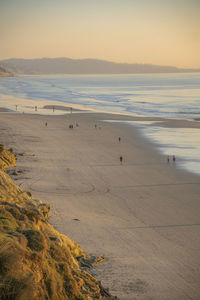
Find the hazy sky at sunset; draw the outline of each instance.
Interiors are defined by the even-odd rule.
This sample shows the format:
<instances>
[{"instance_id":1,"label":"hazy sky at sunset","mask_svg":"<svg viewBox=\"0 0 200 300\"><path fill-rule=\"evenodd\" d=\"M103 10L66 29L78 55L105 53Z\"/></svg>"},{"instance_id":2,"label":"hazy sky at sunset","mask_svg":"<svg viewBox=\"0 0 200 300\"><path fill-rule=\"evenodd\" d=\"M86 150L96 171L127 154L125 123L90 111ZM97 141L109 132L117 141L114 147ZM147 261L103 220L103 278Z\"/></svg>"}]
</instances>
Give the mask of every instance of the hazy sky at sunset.
<instances>
[{"instance_id":1,"label":"hazy sky at sunset","mask_svg":"<svg viewBox=\"0 0 200 300\"><path fill-rule=\"evenodd\" d=\"M149 63L161 65L174 65L180 67L187 67L200 68L200 0L0 0L0 60L13 57L28 58L51 57L90 58L96 58L119 62L138 63Z\"/></svg>"}]
</instances>

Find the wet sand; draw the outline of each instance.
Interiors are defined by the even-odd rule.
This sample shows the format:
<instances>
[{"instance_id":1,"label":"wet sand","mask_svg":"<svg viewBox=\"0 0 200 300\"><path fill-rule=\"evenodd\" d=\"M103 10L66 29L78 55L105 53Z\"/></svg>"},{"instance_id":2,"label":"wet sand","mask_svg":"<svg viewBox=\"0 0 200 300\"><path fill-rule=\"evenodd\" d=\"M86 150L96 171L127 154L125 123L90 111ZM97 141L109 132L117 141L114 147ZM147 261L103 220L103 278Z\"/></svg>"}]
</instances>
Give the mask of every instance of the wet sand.
<instances>
[{"instance_id":1,"label":"wet sand","mask_svg":"<svg viewBox=\"0 0 200 300\"><path fill-rule=\"evenodd\" d=\"M156 152L153 145L140 136L138 129L127 125L107 123L100 120L108 119L137 120L137 118L115 115L88 113L81 114L77 113L60 116L46 116L10 113L0 113L0 137L2 143L18 152L27 152L31 155L19 157L17 163L17 169L21 169L24 173L15 177L17 183L33 193L34 197L44 201L50 203L52 208L50 221L57 229L79 243L84 250L95 255L105 255L106 261L95 268L94 273L110 291L121 299L158 300L184 300L189 299L196 300L200 299L200 192L200 176L193 175L176 169L176 164L167 164L166 158ZM200 126L196 123L175 120L166 122L167 126ZM121 154L123 158L123 164L118 160ZM70 124L74 124L74 129L69 129ZM117 141L120 135L122 142Z\"/></svg>"}]
</instances>

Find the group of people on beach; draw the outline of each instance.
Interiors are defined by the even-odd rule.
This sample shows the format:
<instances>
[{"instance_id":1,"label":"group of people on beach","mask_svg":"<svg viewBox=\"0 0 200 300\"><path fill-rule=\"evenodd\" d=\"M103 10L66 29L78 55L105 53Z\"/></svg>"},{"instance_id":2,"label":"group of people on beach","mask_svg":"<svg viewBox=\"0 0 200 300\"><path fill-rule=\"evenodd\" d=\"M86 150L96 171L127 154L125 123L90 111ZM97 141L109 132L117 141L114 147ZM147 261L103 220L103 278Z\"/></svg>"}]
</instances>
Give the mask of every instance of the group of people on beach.
<instances>
[{"instance_id":1,"label":"group of people on beach","mask_svg":"<svg viewBox=\"0 0 200 300\"><path fill-rule=\"evenodd\" d=\"M121 166L123 162L123 156L121 155L119 159L120 161ZM69 126L70 129L73 129L74 126L71 124ZM118 137L118 142L121 143L121 137ZM49 126L48 125L47 121L46 123L45 121L45 127ZM79 125L76 121L76 127L79 127ZM95 124L94 128L95 126L95 130L97 128L97 124Z\"/></svg>"},{"instance_id":2,"label":"group of people on beach","mask_svg":"<svg viewBox=\"0 0 200 300\"><path fill-rule=\"evenodd\" d=\"M175 155L173 155L172 158L172 159L175 164L176 159ZM168 164L170 161L170 156L168 154L167 159Z\"/></svg>"},{"instance_id":3,"label":"group of people on beach","mask_svg":"<svg viewBox=\"0 0 200 300\"><path fill-rule=\"evenodd\" d=\"M120 161L121 166L123 162L123 157L124 156L120 155L119 159ZM172 157L172 160L175 164L176 160L176 156L174 154ZM170 161L170 157L168 154L167 159L168 164ZM118 142L121 143L121 137L118 137ZM71 125L70 123L69 128L72 129L73 127L72 123ZM80 126L79 125L76 121L76 127ZM46 121L45 126L46 127L47 127L48 123ZM95 124L95 130L97 128L97 124Z\"/></svg>"}]
</instances>

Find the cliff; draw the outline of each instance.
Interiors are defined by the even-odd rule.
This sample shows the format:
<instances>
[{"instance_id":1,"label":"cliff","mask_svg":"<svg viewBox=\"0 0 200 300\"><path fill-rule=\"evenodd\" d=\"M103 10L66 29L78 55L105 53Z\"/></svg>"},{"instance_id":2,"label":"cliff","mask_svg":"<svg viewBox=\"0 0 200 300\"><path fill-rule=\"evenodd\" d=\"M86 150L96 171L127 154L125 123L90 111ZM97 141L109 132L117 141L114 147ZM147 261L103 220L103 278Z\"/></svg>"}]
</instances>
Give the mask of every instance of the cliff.
<instances>
[{"instance_id":1,"label":"cliff","mask_svg":"<svg viewBox=\"0 0 200 300\"><path fill-rule=\"evenodd\" d=\"M1 67L0 68L0 77L11 77L14 75L12 73Z\"/></svg>"},{"instance_id":2,"label":"cliff","mask_svg":"<svg viewBox=\"0 0 200 300\"><path fill-rule=\"evenodd\" d=\"M90 267L102 260L103 258L96 259L85 254L78 244L58 232L49 224L48 219L50 208L47 204L34 200L30 192L24 190L17 186L11 178L6 172L5 169L11 166L15 166L15 157L12 150L8 151L0 144L0 283L0 300L15 299L21 300L30 299L44 300L48 299L57 300L72 299L76 300L91 299L114 299L89 272Z\"/></svg>"}]
</instances>

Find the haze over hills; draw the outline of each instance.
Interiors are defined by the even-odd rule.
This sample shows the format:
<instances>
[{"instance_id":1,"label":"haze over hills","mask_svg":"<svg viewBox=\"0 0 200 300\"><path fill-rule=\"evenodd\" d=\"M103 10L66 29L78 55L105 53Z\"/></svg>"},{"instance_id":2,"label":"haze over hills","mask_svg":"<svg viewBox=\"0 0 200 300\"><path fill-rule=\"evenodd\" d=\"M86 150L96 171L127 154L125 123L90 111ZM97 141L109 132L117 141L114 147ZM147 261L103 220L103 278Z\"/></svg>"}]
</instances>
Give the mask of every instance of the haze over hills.
<instances>
[{"instance_id":1,"label":"haze over hills","mask_svg":"<svg viewBox=\"0 0 200 300\"><path fill-rule=\"evenodd\" d=\"M183 69L171 66L163 66L148 64L139 64L117 63L103 60L93 59L81 59L59 58L49 58L31 59L27 59L11 58L13 59L1 60L0 63L2 66L11 72L15 74L35 75L44 74L123 74L146 73L168 73L191 72L200 72L200 69Z\"/></svg>"}]
</instances>

